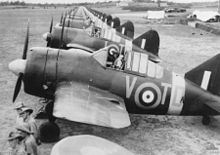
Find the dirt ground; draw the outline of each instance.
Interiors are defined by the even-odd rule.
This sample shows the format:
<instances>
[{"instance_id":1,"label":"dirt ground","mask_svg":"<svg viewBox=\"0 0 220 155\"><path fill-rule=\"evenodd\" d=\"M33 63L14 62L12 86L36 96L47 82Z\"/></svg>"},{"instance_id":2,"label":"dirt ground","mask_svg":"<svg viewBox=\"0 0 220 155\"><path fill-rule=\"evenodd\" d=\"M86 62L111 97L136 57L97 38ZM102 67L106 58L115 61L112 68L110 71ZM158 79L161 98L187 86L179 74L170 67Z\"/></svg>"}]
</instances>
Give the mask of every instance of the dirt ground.
<instances>
[{"instance_id":1,"label":"dirt ground","mask_svg":"<svg viewBox=\"0 0 220 155\"><path fill-rule=\"evenodd\" d=\"M159 155L163 154L174 155L215 155L220 154L220 117L213 118L211 126L203 126L201 123L201 117L160 116L146 115L130 115L132 124L130 127L118 130L100 127L60 120L57 121L61 129L61 138L72 135L87 134L96 135L108 139L121 145L128 149L137 155ZM28 47L45 46L46 44L41 35L49 30L50 20L53 15L54 21L58 22L61 14L65 9L31 9L15 10L0 10L0 87L0 96L1 100L0 117L0 151L7 147L5 139L10 131L14 129L15 119L16 115L13 110L12 97L17 77L8 71L8 63L14 59L20 58L22 54L26 28L28 17L30 20L30 43ZM134 22L135 26L135 37L152 28L158 31L160 35L160 56L163 60L162 65L181 74L183 74L204 61L219 53L220 49L220 37L207 32L182 25L173 25L147 24L145 19L138 17L121 16L122 21L130 20ZM25 94L22 88L16 101L23 101L28 105L32 106L36 111L39 107L38 98ZM53 144L48 144L44 143L39 148L41 155L49 155ZM108 9L103 10L108 13L123 13L123 11ZM44 121L38 120L39 125Z\"/></svg>"}]
</instances>

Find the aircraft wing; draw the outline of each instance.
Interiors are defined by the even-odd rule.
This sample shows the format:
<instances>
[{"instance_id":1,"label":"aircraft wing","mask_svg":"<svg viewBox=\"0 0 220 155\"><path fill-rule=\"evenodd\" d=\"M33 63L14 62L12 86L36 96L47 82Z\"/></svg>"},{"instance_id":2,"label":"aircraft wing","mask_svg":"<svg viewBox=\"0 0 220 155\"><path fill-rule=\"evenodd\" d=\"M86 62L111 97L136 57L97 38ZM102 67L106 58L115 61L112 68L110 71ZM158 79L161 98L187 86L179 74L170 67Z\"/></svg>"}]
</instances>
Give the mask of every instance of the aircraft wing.
<instances>
[{"instance_id":1,"label":"aircraft wing","mask_svg":"<svg viewBox=\"0 0 220 155\"><path fill-rule=\"evenodd\" d=\"M133 153L121 146L115 143L103 138L91 135L78 135L76 136L72 136L66 137L61 140L54 145L51 151L51 153L50 155L82 155L134 155Z\"/></svg>"},{"instance_id":2,"label":"aircraft wing","mask_svg":"<svg viewBox=\"0 0 220 155\"><path fill-rule=\"evenodd\" d=\"M67 82L61 84L58 86L55 94L55 98L53 114L55 117L62 118L73 121L78 122L96 125L107 127L116 128L122 128L126 127L130 125L130 121L128 113L126 110L124 102L121 98L108 92L83 84L74 82Z\"/></svg>"}]
</instances>

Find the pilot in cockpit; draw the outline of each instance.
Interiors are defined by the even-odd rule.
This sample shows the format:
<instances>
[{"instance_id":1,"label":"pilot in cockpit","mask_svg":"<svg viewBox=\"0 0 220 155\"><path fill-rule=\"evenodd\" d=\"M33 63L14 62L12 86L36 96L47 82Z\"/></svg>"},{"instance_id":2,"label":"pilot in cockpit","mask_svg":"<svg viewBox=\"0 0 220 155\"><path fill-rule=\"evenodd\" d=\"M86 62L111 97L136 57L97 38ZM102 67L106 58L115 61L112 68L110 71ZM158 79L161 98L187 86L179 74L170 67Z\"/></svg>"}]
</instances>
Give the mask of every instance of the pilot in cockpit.
<instances>
[{"instance_id":1,"label":"pilot in cockpit","mask_svg":"<svg viewBox=\"0 0 220 155\"><path fill-rule=\"evenodd\" d=\"M99 28L94 26L92 32L92 37L100 38L101 34L101 29Z\"/></svg>"},{"instance_id":2,"label":"pilot in cockpit","mask_svg":"<svg viewBox=\"0 0 220 155\"><path fill-rule=\"evenodd\" d=\"M114 68L121 70L125 69L124 68L125 62L124 58L126 58L124 56L125 52L125 48L123 47L122 46L120 54L118 55L114 62Z\"/></svg>"}]
</instances>

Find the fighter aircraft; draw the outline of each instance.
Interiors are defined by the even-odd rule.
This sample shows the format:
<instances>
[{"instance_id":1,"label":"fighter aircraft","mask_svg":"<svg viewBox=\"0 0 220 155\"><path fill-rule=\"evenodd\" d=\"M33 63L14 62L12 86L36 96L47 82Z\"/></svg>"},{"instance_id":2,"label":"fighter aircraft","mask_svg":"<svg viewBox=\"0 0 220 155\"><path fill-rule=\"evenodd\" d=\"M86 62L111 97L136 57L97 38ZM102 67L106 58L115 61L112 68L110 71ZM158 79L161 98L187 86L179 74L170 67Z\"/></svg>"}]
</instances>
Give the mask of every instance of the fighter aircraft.
<instances>
[{"instance_id":1,"label":"fighter aircraft","mask_svg":"<svg viewBox=\"0 0 220 155\"><path fill-rule=\"evenodd\" d=\"M43 37L47 42L47 47L57 48L61 48L65 49L70 48L77 48L74 46L82 46L91 48L92 50L96 50L102 48L106 45L106 41L123 42L127 39L133 38L134 34L134 27L132 22L128 21L115 29L113 28L116 24L112 22L111 27L101 21L93 16L88 14L83 7L79 7L79 8L74 10L74 14L72 11L69 16L68 14L63 18L61 18L61 22L58 24L53 28L53 18L51 21L49 32L45 33ZM121 21L117 18L116 17L113 21L119 22Z\"/></svg>"},{"instance_id":2,"label":"fighter aircraft","mask_svg":"<svg viewBox=\"0 0 220 155\"><path fill-rule=\"evenodd\" d=\"M105 23L113 28L116 28L120 26L120 20L118 17L112 18L112 16L110 15L106 15L102 14L102 16L100 13L100 16L96 16L89 11L88 10L87 8L83 7L77 7L77 8L70 10L68 14L66 12L64 17L63 18L63 13L60 20L60 25L64 25L65 27L69 27L82 29L84 27L88 27L93 22L94 24L98 24L98 20L99 21L105 22ZM65 21L63 24L63 20L65 17ZM125 33L126 36L126 31ZM125 30L127 31L129 30Z\"/></svg>"},{"instance_id":3,"label":"fighter aircraft","mask_svg":"<svg viewBox=\"0 0 220 155\"><path fill-rule=\"evenodd\" d=\"M123 44L130 43L131 38L129 37L133 37L134 33L134 27L132 22L128 21L124 24L117 28L119 31L123 31L128 37L119 33L109 31L109 33L105 35L107 37L102 39L101 30L99 27L92 26L89 28L85 29L81 29L69 27L64 27L65 20L64 18L62 28L58 23L54 28L52 33L53 21L52 19L50 27L50 32L43 35L45 40L47 40L47 47L56 48L68 49L72 48L83 49L88 51L91 52L98 50L107 46L114 43L115 42ZM156 62L159 62L160 60L158 56L159 46L159 36L157 32L153 30L150 30L136 38L132 41L133 46L131 47L135 50L140 51L145 51L143 50L150 52L150 59ZM125 29L122 28L125 27ZM118 47L117 44L116 47Z\"/></svg>"},{"instance_id":4,"label":"fighter aircraft","mask_svg":"<svg viewBox=\"0 0 220 155\"><path fill-rule=\"evenodd\" d=\"M117 35L113 32L111 36L109 37L113 39L106 39L101 37L100 29L97 27L91 27L91 29L87 30L71 28L62 26L56 25L52 33L46 33L44 36L45 40L47 40L47 47L56 48L68 49L72 48L83 49L88 51L91 52L98 50L116 42L117 43L126 44L131 43L133 44L132 48L135 50L140 51L145 51L143 50L150 52L150 59L159 62L160 58L158 57L159 45L159 36L157 32L153 30L150 30L140 36L136 38L131 42L131 39L125 37L121 35ZM127 25L129 25L129 22L127 22ZM116 47L118 48L118 46L116 43ZM50 28L51 30L51 25Z\"/></svg>"},{"instance_id":5,"label":"fighter aircraft","mask_svg":"<svg viewBox=\"0 0 220 155\"><path fill-rule=\"evenodd\" d=\"M66 43L69 49L69 47L77 48L81 47L81 46L90 48L92 50L98 50L110 44L112 44L112 41L117 42L124 44L125 44L126 40L131 40L132 37L133 39L134 33L134 26L132 22L128 21L122 25L118 27L117 28L116 30L121 33L114 33L117 31L111 31L110 29L109 33L105 34L106 35L100 34L104 32L100 29L100 23L96 24L97 26L93 25L87 33L89 32L89 35L84 35L86 31L82 31L78 29L71 29L64 33L64 27L65 27L71 24L66 24L65 19L62 25L62 30L59 26L54 29L53 33L51 33L52 31L53 20L52 22L51 20L50 33L46 33L44 36L45 40L49 40L48 41L47 45L51 45L49 46L53 48L58 48L58 47L62 41L65 47ZM149 31L145 33L133 40L133 46L134 50L141 50L141 48L157 56L158 56L159 46L159 36L157 32L153 30L149 30ZM92 14L91 16L91 12L97 16L100 15L102 18L102 13L98 12L98 11L83 7L79 7L70 13L71 19L73 19L76 17L80 17L80 19L84 19L87 17L92 20L96 20L98 18L95 18ZM107 22L111 21L107 18L106 19L106 23ZM104 29L109 29L105 27L104 27ZM121 35L122 32L125 35ZM114 23L114 21L112 26L113 28ZM118 18L119 22L121 21ZM108 18L112 19L112 17ZM62 47L65 49L67 48ZM117 24L117 19L116 22Z\"/></svg>"},{"instance_id":6,"label":"fighter aircraft","mask_svg":"<svg viewBox=\"0 0 220 155\"><path fill-rule=\"evenodd\" d=\"M43 141L51 141L56 140L59 136L59 128L54 122L53 116L73 121L113 128L124 128L131 124L128 113L141 114L170 115L202 115L204 125L209 123L209 116L215 115L219 115L220 110L219 83L217 79L219 76L219 62L220 56L219 54L196 68L186 73L185 78L173 72L168 70L151 60L148 53L132 50L132 47L122 45L120 49L117 49L112 45L91 53L82 49L71 49L67 50L42 47L34 47L29 50L29 56L27 59L29 28L27 31L22 59L13 60L9 65L9 69L18 76L18 78L14 93L13 101L15 100L20 90L22 81L24 86L24 91L28 94L53 100L49 105L51 108L48 112L50 122L41 127L40 131L44 138Z\"/></svg>"},{"instance_id":7,"label":"fighter aircraft","mask_svg":"<svg viewBox=\"0 0 220 155\"><path fill-rule=\"evenodd\" d=\"M61 16L60 22L61 26L63 24L63 20L64 18L66 19L64 23L65 26L69 27L78 28L82 29L82 27L87 27L91 24L90 23L92 20L91 14L88 14L88 13L84 7L79 7L75 8L71 10L68 13L66 12L63 17L63 13Z\"/></svg>"},{"instance_id":8,"label":"fighter aircraft","mask_svg":"<svg viewBox=\"0 0 220 155\"><path fill-rule=\"evenodd\" d=\"M100 42L100 40L103 40L100 46L104 48L105 41L123 42L126 40L130 40L134 35L134 30L133 23L129 21L128 21L120 26L116 29L108 27L104 22L103 26L104 24L106 28L101 28L90 23L90 27L86 24L87 26L80 24L79 20L75 21L77 20L68 19L68 23L66 22L66 18L64 18L63 23L64 24L56 24L53 28L53 20L51 20L50 28L48 32L43 35L43 37L47 42L47 47L57 48L61 47L66 49L70 44L76 44L85 46L90 48L94 47L94 44L98 46L98 47L94 49L100 49L99 44L94 43L97 42L95 41ZM77 27L70 26L72 25L72 24ZM79 26L83 26L80 29Z\"/></svg>"},{"instance_id":9,"label":"fighter aircraft","mask_svg":"<svg viewBox=\"0 0 220 155\"><path fill-rule=\"evenodd\" d=\"M134 32L129 31L130 21L128 21L119 27L118 26L118 30L122 31L122 27L124 27L123 31L123 35L115 30L117 29L108 28L108 33L107 30L103 32L102 28L92 25L82 28L75 28L67 26L64 24L60 25L59 23L53 27L53 20L52 19L49 32L45 33L43 37L47 42L47 47L58 48L61 43L66 46L71 43L76 43L76 44L81 41L82 43L86 40L91 40L91 45L94 39L95 40L102 40L100 39L112 41L113 40L117 42L119 42L126 39L131 39L132 36ZM76 25L77 22L74 22L74 25ZM65 20L62 22L66 23ZM80 36L79 40L77 37L79 37ZM86 38L81 38L81 37L85 37ZM52 31L52 26L53 28L53 30Z\"/></svg>"}]
</instances>

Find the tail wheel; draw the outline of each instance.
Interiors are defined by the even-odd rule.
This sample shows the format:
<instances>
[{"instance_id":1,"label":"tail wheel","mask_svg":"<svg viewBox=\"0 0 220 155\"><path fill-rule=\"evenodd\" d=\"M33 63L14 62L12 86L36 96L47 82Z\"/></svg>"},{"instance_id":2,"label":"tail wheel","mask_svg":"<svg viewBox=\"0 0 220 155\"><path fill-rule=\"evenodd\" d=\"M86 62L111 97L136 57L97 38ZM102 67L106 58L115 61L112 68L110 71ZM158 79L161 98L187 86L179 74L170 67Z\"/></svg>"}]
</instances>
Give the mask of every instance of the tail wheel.
<instances>
[{"instance_id":1,"label":"tail wheel","mask_svg":"<svg viewBox=\"0 0 220 155\"><path fill-rule=\"evenodd\" d=\"M43 123L40 127L39 129L40 135L40 140L43 142L55 142L59 140L60 136L60 129L56 123L52 122L45 122L47 123Z\"/></svg>"}]
</instances>

